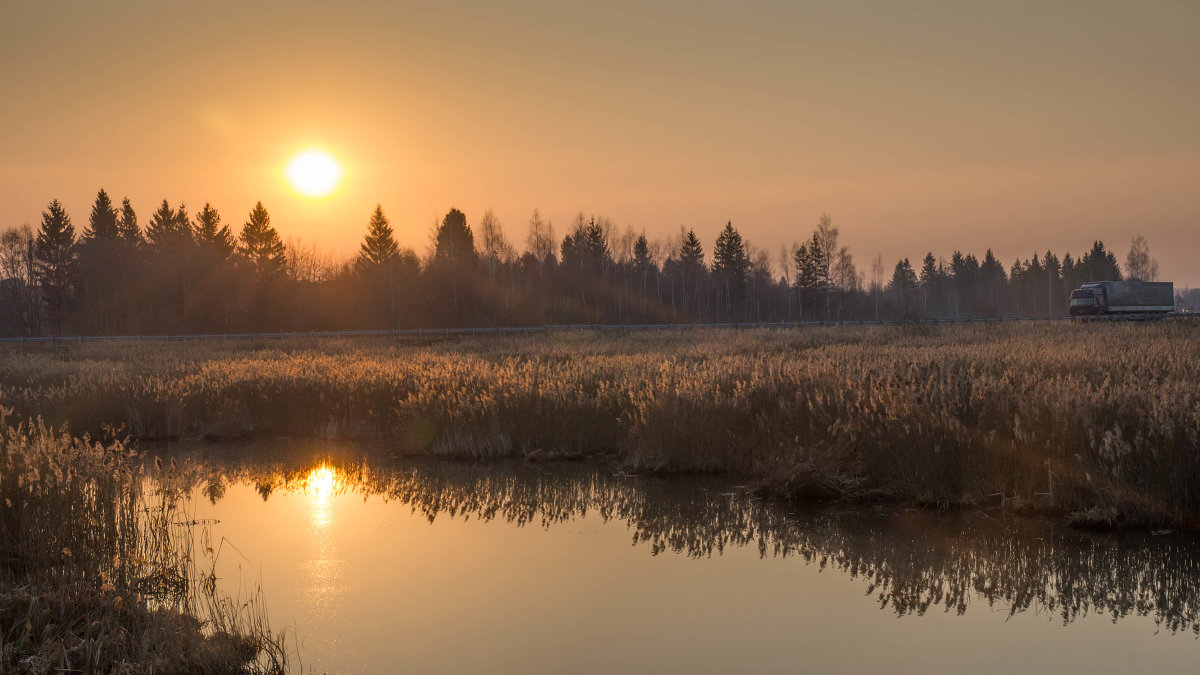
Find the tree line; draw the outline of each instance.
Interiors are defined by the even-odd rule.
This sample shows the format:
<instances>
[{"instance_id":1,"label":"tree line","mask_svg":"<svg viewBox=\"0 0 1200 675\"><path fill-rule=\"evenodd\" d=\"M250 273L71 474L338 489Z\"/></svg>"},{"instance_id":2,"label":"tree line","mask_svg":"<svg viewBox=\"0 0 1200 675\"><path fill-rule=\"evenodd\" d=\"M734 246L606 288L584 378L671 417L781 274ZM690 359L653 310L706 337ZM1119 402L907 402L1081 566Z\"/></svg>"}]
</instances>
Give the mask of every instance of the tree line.
<instances>
[{"instance_id":1,"label":"tree line","mask_svg":"<svg viewBox=\"0 0 1200 675\"><path fill-rule=\"evenodd\" d=\"M563 323L717 322L1045 316L1066 314L1069 290L1089 281L1158 277L1144 237L1134 237L1124 265L1098 240L1079 257L1047 251L1005 266L988 249L982 256L956 251L945 261L928 252L916 267L905 257L888 270L880 256L862 273L828 214L821 217L809 237L773 255L747 242L729 221L708 251L693 229L681 228L675 236L653 240L629 227L619 229L606 217L577 214L560 239L553 224L534 211L520 253L490 209L472 226L463 212L452 207L434 227L426 255L399 246L384 210L378 205L369 218L358 254L342 261L282 239L261 201L250 210L237 233L209 203L193 214L164 200L142 225L128 198L118 206L100 189L81 233L58 200L49 203L36 232L27 225L0 233L0 332L7 336L53 334L131 334L523 325Z\"/></svg>"}]
</instances>

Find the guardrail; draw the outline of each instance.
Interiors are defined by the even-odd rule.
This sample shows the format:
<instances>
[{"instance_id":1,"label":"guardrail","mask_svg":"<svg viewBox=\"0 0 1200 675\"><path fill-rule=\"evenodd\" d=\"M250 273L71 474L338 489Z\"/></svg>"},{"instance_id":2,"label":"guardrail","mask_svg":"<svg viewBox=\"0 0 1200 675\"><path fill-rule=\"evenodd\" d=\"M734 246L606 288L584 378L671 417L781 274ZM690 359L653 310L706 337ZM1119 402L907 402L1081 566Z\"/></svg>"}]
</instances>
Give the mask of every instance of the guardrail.
<instances>
[{"instance_id":1,"label":"guardrail","mask_svg":"<svg viewBox=\"0 0 1200 675\"><path fill-rule=\"evenodd\" d=\"M19 344L57 344L95 342L144 342L258 340L304 338L393 337L424 339L443 339L476 336L499 336L574 331L599 331L604 332L707 329L796 328L814 327L973 324L996 324L1020 322L1092 321L1120 321L1166 319L1200 319L1200 314L1185 314L1075 317L1066 316L892 320L805 321L795 322L732 322L669 324L554 324L518 327L490 327L338 331L304 331L253 333L222 333L95 336L1 337L0 343Z\"/></svg>"}]
</instances>

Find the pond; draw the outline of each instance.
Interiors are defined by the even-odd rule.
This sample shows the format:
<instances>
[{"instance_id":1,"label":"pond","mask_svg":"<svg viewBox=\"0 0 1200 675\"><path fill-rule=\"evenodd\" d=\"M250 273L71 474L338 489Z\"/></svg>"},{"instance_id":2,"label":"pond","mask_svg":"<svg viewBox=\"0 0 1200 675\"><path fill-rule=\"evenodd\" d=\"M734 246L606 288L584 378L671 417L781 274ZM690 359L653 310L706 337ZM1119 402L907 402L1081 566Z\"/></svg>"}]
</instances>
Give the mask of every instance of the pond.
<instances>
[{"instance_id":1,"label":"pond","mask_svg":"<svg viewBox=\"0 0 1200 675\"><path fill-rule=\"evenodd\" d=\"M298 646L304 669L319 672L863 672L1195 672L1200 654L1200 540L1180 533L1087 535L1054 522L991 511L938 513L892 506L795 507L757 499L735 480L724 477L629 475L606 463L536 462L465 462L396 458L347 446L295 443L290 446L171 448L167 457L203 457L192 474L193 510L213 543L221 586L243 598L261 584L272 628L285 628Z\"/></svg>"}]
</instances>

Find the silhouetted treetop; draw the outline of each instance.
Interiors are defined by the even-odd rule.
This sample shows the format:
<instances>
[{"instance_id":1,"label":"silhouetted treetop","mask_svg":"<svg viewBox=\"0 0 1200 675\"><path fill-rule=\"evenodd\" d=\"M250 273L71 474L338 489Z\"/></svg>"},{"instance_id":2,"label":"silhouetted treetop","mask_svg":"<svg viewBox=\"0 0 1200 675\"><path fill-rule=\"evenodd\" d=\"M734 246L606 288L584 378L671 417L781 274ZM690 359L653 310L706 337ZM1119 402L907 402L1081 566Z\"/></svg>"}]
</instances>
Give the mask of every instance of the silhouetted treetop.
<instances>
[{"instance_id":1,"label":"silhouetted treetop","mask_svg":"<svg viewBox=\"0 0 1200 675\"><path fill-rule=\"evenodd\" d=\"M144 239L141 232L136 214L128 198L123 198L122 207L118 221L118 230L120 238L130 244L135 246L144 243Z\"/></svg>"},{"instance_id":2,"label":"silhouetted treetop","mask_svg":"<svg viewBox=\"0 0 1200 675\"><path fill-rule=\"evenodd\" d=\"M261 201L250 212L249 219L244 225L239 238L240 244L239 252L249 263L260 278L268 279L282 276L285 269L285 248L276 230L270 224L270 216Z\"/></svg>"},{"instance_id":3,"label":"silhouetted treetop","mask_svg":"<svg viewBox=\"0 0 1200 675\"><path fill-rule=\"evenodd\" d=\"M704 256L702 244L693 229L688 229L684 235L680 246L679 255L681 265L687 270L705 269Z\"/></svg>"},{"instance_id":4,"label":"silhouetted treetop","mask_svg":"<svg viewBox=\"0 0 1200 675\"><path fill-rule=\"evenodd\" d=\"M941 276L937 261L931 252L927 252L923 260L919 281L920 287L927 290L932 289L939 283Z\"/></svg>"},{"instance_id":5,"label":"silhouetted treetop","mask_svg":"<svg viewBox=\"0 0 1200 675\"><path fill-rule=\"evenodd\" d=\"M603 227L594 216L585 220L583 213L578 213L572 231L564 238L560 250L563 265L575 265L578 269L594 274L601 274L612 264L612 258L606 233Z\"/></svg>"},{"instance_id":6,"label":"silhouetted treetop","mask_svg":"<svg viewBox=\"0 0 1200 675\"><path fill-rule=\"evenodd\" d=\"M908 258L902 258L895 266L893 276L889 284L889 288L900 291L909 291L918 288L918 280L915 272Z\"/></svg>"},{"instance_id":7,"label":"silhouetted treetop","mask_svg":"<svg viewBox=\"0 0 1200 675\"><path fill-rule=\"evenodd\" d=\"M89 220L89 225L85 228L83 236L87 239L115 239L119 236L118 219L118 214L105 190L101 189L98 193L93 205Z\"/></svg>"},{"instance_id":8,"label":"silhouetted treetop","mask_svg":"<svg viewBox=\"0 0 1200 675\"><path fill-rule=\"evenodd\" d=\"M456 208L452 208L446 215L437 229L435 236L435 244L434 261L437 265L468 269L473 267L477 258L472 229L468 226L465 214Z\"/></svg>"},{"instance_id":9,"label":"silhouetted treetop","mask_svg":"<svg viewBox=\"0 0 1200 675\"><path fill-rule=\"evenodd\" d=\"M42 214L42 222L34 246L35 272L37 281L41 287L47 320L55 332L61 329L73 292L77 268L75 249L75 230L70 218L59 201L55 198Z\"/></svg>"},{"instance_id":10,"label":"silhouetted treetop","mask_svg":"<svg viewBox=\"0 0 1200 675\"><path fill-rule=\"evenodd\" d=\"M177 248L192 242L191 226L188 220L185 207L181 204L178 212L172 209L165 198L157 210L153 213L147 226L145 235L149 244L160 251L168 249Z\"/></svg>"},{"instance_id":11,"label":"silhouetted treetop","mask_svg":"<svg viewBox=\"0 0 1200 675\"><path fill-rule=\"evenodd\" d=\"M1123 278L1116 256L1106 249L1102 241L1096 239L1091 250L1084 254L1079 261L1076 268L1082 282L1089 282L1109 280L1119 280Z\"/></svg>"},{"instance_id":12,"label":"silhouetted treetop","mask_svg":"<svg viewBox=\"0 0 1200 675\"><path fill-rule=\"evenodd\" d=\"M712 270L714 274L725 278L734 284L743 284L746 279L750 263L745 244L740 234L733 227L730 220L718 237L714 249Z\"/></svg>"},{"instance_id":13,"label":"silhouetted treetop","mask_svg":"<svg viewBox=\"0 0 1200 675\"><path fill-rule=\"evenodd\" d=\"M644 233L641 233L634 242L632 262L635 271L641 272L649 269L653 262L649 248L649 243Z\"/></svg>"},{"instance_id":14,"label":"silhouetted treetop","mask_svg":"<svg viewBox=\"0 0 1200 675\"><path fill-rule=\"evenodd\" d=\"M37 233L10 228L0 240L0 334L9 336L67 332L98 335L336 329L535 325L549 323L736 322L1038 316L1067 315L1069 291L1085 282L1122 278L1116 256L1097 240L1081 257L1041 250L1006 267L989 248L981 257L955 250L945 263L930 250L915 270L907 257L897 262L889 283L882 255L871 262L871 283L866 292L849 250L838 243L838 231L828 214L797 244L781 247L777 261L750 246L729 220L716 234L709 266L697 231L681 226L675 238L655 241L629 227L618 231L608 218L577 213L565 237L556 240L551 225L535 210L529 222L528 251L518 259L490 209L472 228L462 210L450 209L432 227L429 256L424 265L409 249L401 249L381 205L375 207L354 257L341 259L283 241L260 201L237 234L208 202L189 219L186 206L163 200L147 219L147 242L128 197L116 209L107 191L97 191L83 236L79 239L61 202L50 203ZM1157 271L1144 238L1134 237L1123 267L1130 278L1154 279Z\"/></svg>"},{"instance_id":15,"label":"silhouetted treetop","mask_svg":"<svg viewBox=\"0 0 1200 675\"><path fill-rule=\"evenodd\" d=\"M387 263L399 254L399 249L394 237L394 232L380 205L377 205L370 219L368 226L368 231L361 246L356 263L359 267L381 266Z\"/></svg>"},{"instance_id":16,"label":"silhouetted treetop","mask_svg":"<svg viewBox=\"0 0 1200 675\"><path fill-rule=\"evenodd\" d=\"M193 229L193 235L197 244L213 252L220 261L229 260L236 250L236 243L231 229L228 224L222 225L219 213L210 203L205 203L201 210L197 213Z\"/></svg>"}]
</instances>

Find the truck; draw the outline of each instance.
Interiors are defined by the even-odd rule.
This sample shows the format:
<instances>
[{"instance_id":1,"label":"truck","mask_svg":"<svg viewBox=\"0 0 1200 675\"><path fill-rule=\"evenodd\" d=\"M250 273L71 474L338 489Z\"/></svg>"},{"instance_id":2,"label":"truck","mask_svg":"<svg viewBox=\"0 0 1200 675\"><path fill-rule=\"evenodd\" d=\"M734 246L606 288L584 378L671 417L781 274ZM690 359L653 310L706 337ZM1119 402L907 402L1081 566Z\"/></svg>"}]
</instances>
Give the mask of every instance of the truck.
<instances>
[{"instance_id":1,"label":"truck","mask_svg":"<svg viewBox=\"0 0 1200 675\"><path fill-rule=\"evenodd\" d=\"M1153 282L1130 280L1128 281L1102 281L1086 283L1070 293L1069 312L1072 316L1146 316L1163 315L1173 312L1175 308L1175 302L1173 282Z\"/></svg>"}]
</instances>

